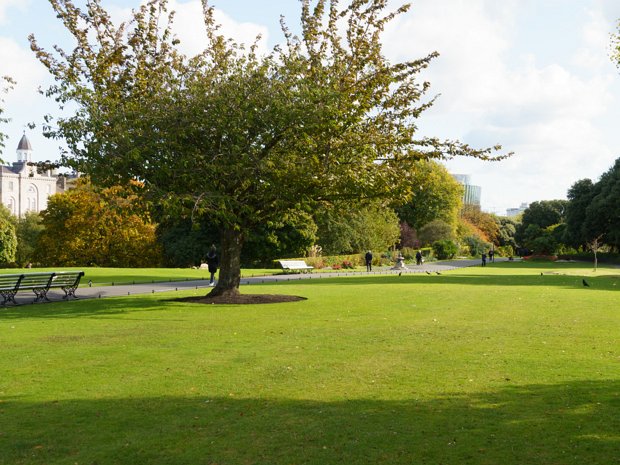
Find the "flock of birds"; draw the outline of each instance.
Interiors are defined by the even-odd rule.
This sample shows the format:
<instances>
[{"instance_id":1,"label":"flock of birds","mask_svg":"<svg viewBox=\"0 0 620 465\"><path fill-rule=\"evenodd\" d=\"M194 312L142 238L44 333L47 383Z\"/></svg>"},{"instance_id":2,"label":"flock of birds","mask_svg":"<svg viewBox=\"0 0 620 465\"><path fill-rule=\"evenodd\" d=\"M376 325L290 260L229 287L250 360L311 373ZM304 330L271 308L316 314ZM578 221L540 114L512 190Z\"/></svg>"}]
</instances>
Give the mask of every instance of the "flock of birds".
<instances>
[{"instance_id":1,"label":"flock of birds","mask_svg":"<svg viewBox=\"0 0 620 465\"><path fill-rule=\"evenodd\" d=\"M582 285L585 287L590 287L589 283L584 279L582 279ZM428 275L432 275L433 274L429 271L426 271L424 272ZM439 271L435 271L435 274L440 275L442 274ZM399 278L402 274L402 271L398 273ZM540 275L543 276L543 274L541 271Z\"/></svg>"}]
</instances>

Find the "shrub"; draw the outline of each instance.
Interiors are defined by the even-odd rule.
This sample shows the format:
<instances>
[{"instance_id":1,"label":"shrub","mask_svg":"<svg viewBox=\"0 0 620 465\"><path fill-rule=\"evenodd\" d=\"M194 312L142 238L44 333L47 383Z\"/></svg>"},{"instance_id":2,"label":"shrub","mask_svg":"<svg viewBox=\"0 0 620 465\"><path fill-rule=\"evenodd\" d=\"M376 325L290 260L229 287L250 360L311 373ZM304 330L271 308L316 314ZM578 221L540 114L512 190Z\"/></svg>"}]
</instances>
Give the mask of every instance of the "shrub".
<instances>
[{"instance_id":1,"label":"shrub","mask_svg":"<svg viewBox=\"0 0 620 465\"><path fill-rule=\"evenodd\" d=\"M433 243L433 250L437 259L442 260L452 258L458 253L458 247L453 241L449 240L440 240Z\"/></svg>"}]
</instances>

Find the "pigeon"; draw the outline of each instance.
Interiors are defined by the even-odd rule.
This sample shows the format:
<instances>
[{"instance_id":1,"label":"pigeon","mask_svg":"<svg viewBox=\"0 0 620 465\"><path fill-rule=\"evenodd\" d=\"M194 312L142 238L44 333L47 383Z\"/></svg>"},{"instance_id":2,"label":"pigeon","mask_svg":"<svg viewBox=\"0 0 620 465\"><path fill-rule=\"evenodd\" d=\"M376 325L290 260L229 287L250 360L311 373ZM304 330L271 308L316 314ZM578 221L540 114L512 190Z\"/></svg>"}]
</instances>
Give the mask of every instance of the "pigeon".
<instances>
[{"instance_id":1,"label":"pigeon","mask_svg":"<svg viewBox=\"0 0 620 465\"><path fill-rule=\"evenodd\" d=\"M428 271L426 271L426 274L430 275L432 274Z\"/></svg>"},{"instance_id":2,"label":"pigeon","mask_svg":"<svg viewBox=\"0 0 620 465\"><path fill-rule=\"evenodd\" d=\"M584 279L582 279L582 283L584 287L590 287L586 280Z\"/></svg>"},{"instance_id":3,"label":"pigeon","mask_svg":"<svg viewBox=\"0 0 620 465\"><path fill-rule=\"evenodd\" d=\"M543 276L543 273L541 271L540 275Z\"/></svg>"},{"instance_id":4,"label":"pigeon","mask_svg":"<svg viewBox=\"0 0 620 465\"><path fill-rule=\"evenodd\" d=\"M436 272L437 275L441 275L441 273L437 271Z\"/></svg>"},{"instance_id":5,"label":"pigeon","mask_svg":"<svg viewBox=\"0 0 620 465\"><path fill-rule=\"evenodd\" d=\"M399 278L402 274L402 272L399 272L398 274Z\"/></svg>"}]
</instances>

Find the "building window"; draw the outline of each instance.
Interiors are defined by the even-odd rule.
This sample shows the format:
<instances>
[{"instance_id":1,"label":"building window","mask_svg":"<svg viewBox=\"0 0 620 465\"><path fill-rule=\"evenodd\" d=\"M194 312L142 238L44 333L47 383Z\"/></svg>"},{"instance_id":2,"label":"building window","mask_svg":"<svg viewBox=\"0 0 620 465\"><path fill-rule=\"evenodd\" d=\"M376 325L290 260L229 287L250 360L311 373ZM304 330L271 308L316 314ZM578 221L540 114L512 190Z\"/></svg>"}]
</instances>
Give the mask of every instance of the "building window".
<instances>
[{"instance_id":1,"label":"building window","mask_svg":"<svg viewBox=\"0 0 620 465\"><path fill-rule=\"evenodd\" d=\"M13 181L9 181L8 183L8 187L9 191L14 191L14 183Z\"/></svg>"}]
</instances>

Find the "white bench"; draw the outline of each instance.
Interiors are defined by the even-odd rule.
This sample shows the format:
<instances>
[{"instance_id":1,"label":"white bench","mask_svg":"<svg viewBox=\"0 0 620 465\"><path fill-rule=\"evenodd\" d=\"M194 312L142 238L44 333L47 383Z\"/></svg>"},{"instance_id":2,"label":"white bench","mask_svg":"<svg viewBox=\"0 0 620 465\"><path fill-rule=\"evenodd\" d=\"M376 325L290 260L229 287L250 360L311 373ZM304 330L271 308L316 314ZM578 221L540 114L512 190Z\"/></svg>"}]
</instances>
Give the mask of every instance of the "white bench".
<instances>
[{"instance_id":1,"label":"white bench","mask_svg":"<svg viewBox=\"0 0 620 465\"><path fill-rule=\"evenodd\" d=\"M306 272L310 271L314 268L308 265L302 260L278 260L281 266L284 271L299 271Z\"/></svg>"}]
</instances>

